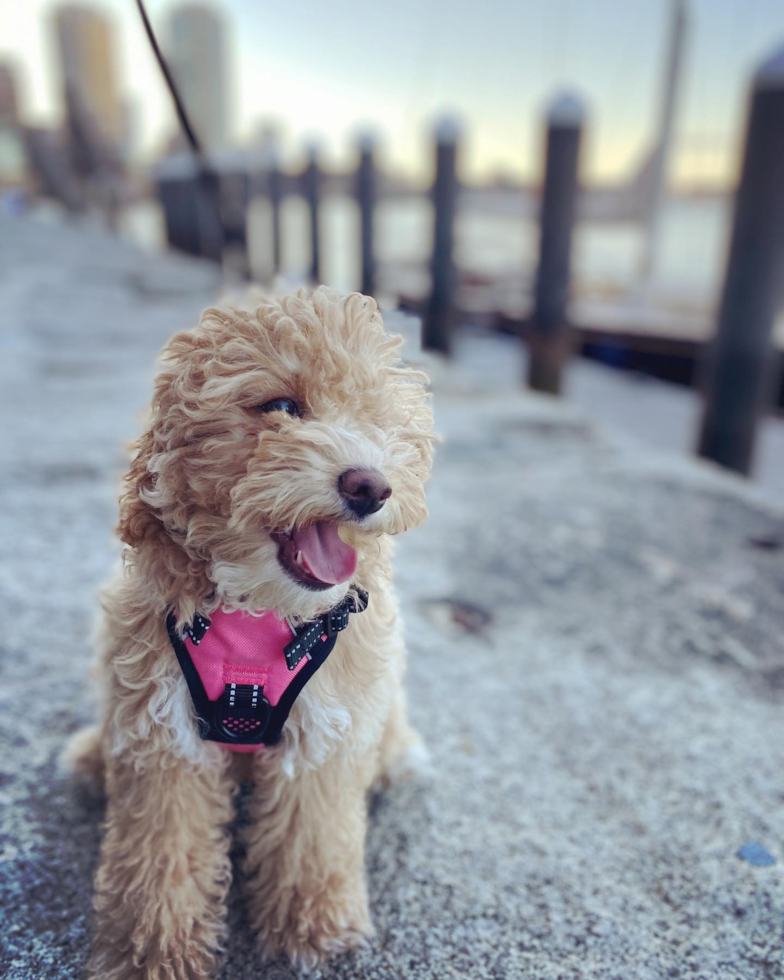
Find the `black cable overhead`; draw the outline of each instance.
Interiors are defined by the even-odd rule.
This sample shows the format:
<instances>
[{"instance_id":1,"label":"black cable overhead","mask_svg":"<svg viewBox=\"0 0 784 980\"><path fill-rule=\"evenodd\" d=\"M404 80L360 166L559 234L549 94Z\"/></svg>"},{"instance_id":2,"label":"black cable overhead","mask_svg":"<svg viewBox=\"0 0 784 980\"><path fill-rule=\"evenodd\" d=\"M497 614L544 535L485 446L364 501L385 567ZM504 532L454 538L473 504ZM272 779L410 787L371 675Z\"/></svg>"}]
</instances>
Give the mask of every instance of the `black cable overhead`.
<instances>
[{"instance_id":1,"label":"black cable overhead","mask_svg":"<svg viewBox=\"0 0 784 980\"><path fill-rule=\"evenodd\" d=\"M189 118L184 104L159 45L145 8L143 0L136 0L145 30L157 61L163 75L173 101L177 115L188 142L196 156L203 158L203 149Z\"/></svg>"}]
</instances>

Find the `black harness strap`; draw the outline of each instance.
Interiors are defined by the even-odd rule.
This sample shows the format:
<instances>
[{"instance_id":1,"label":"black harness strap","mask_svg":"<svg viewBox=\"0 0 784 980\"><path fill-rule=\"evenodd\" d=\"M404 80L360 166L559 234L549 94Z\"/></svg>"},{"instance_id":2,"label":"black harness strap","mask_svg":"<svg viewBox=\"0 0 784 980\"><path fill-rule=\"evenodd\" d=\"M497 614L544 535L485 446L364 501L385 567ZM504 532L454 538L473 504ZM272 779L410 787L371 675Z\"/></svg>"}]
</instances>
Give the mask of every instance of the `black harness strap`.
<instances>
[{"instance_id":1,"label":"black harness strap","mask_svg":"<svg viewBox=\"0 0 784 980\"><path fill-rule=\"evenodd\" d=\"M201 738L229 744L275 745L280 739L285 722L296 699L312 676L326 660L336 644L337 634L347 627L350 614L363 611L368 601L367 593L357 588L360 605L350 596L314 622L303 625L283 650L288 668L293 671L305 656L309 661L292 679L277 704L273 707L264 695L262 685L240 684L227 684L221 697L214 701L210 700L186 645L176 630L176 618L172 611L167 618L167 631L193 700ZM209 619L199 615L183 631L197 647L211 625Z\"/></svg>"}]
</instances>

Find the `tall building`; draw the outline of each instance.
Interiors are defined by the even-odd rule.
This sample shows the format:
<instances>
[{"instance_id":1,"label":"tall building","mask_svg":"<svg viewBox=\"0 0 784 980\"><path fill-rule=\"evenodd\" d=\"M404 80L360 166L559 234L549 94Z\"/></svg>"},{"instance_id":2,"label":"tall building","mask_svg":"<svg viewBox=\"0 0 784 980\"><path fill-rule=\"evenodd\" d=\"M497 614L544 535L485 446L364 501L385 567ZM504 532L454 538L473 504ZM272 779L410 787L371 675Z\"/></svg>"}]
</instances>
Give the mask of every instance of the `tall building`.
<instances>
[{"instance_id":1,"label":"tall building","mask_svg":"<svg viewBox=\"0 0 784 980\"><path fill-rule=\"evenodd\" d=\"M167 57L193 126L199 138L208 149L225 145L229 130L229 101L224 24L220 16L211 6L193 3L181 5L174 10L170 17Z\"/></svg>"},{"instance_id":2,"label":"tall building","mask_svg":"<svg viewBox=\"0 0 784 980\"><path fill-rule=\"evenodd\" d=\"M89 7L77 5L65 5L55 11L55 25L61 84L66 105L70 114L76 101L85 109L103 137L117 146L124 138L124 112L118 86L113 42L110 21L99 12Z\"/></svg>"},{"instance_id":3,"label":"tall building","mask_svg":"<svg viewBox=\"0 0 784 980\"><path fill-rule=\"evenodd\" d=\"M0 122L8 124L16 123L18 119L18 105L16 81L14 70L10 64L2 63L0 67Z\"/></svg>"},{"instance_id":4,"label":"tall building","mask_svg":"<svg viewBox=\"0 0 784 980\"><path fill-rule=\"evenodd\" d=\"M26 155L23 136L19 121L16 79L14 68L9 64L1 63L0 68L0 189L9 186L17 186L23 184L27 173Z\"/></svg>"}]
</instances>

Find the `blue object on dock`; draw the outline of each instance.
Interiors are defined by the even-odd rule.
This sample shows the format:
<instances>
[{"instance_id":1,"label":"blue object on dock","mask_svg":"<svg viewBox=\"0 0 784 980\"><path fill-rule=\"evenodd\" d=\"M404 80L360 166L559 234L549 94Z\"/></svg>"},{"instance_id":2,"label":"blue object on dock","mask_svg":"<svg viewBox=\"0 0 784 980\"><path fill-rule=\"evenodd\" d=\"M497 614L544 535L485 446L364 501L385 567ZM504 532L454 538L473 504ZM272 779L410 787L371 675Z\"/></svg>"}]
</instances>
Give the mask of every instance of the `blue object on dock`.
<instances>
[{"instance_id":1,"label":"blue object on dock","mask_svg":"<svg viewBox=\"0 0 784 980\"><path fill-rule=\"evenodd\" d=\"M749 842L742 846L737 852L737 857L755 866L762 867L772 865L776 863L776 858L761 844L757 842Z\"/></svg>"}]
</instances>

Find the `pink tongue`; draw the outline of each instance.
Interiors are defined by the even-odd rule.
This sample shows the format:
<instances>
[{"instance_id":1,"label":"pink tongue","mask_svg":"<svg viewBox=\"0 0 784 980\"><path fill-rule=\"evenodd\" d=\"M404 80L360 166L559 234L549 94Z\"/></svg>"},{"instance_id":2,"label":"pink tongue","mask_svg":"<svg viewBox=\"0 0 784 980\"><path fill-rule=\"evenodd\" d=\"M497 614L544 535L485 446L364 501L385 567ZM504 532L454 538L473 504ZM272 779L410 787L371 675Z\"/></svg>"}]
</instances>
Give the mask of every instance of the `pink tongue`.
<instances>
[{"instance_id":1,"label":"pink tongue","mask_svg":"<svg viewBox=\"0 0 784 980\"><path fill-rule=\"evenodd\" d=\"M355 550L340 539L336 525L325 522L320 522L303 530L294 530L293 539L296 550L301 552L311 574L322 582L332 584L342 583L350 579L356 570L357 560Z\"/></svg>"}]
</instances>

